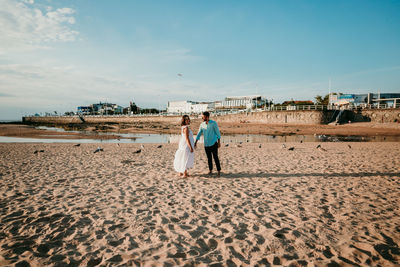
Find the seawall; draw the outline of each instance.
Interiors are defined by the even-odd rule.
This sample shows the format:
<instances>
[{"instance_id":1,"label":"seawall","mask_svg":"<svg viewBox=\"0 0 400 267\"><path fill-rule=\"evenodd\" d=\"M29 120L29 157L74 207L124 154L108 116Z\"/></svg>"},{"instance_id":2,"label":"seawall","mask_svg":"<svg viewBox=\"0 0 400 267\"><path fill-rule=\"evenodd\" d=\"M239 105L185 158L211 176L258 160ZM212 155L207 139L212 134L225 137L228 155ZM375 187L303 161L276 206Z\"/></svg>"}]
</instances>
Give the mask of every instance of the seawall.
<instances>
[{"instance_id":1,"label":"seawall","mask_svg":"<svg viewBox=\"0 0 400 267\"><path fill-rule=\"evenodd\" d=\"M399 122L400 120L400 109L395 109L391 108L393 109L379 109L359 110L355 110L350 112L349 115L349 120L356 122L363 122L368 121L376 123L386 123Z\"/></svg>"},{"instance_id":2,"label":"seawall","mask_svg":"<svg viewBox=\"0 0 400 267\"><path fill-rule=\"evenodd\" d=\"M242 122L274 124L321 124L326 123L329 118L330 111L265 111L261 112L245 112L237 114L220 115L212 117L219 122ZM85 122L89 124L116 123L126 123L161 122L175 124L180 121L181 116L84 116ZM23 123L30 124L81 124L82 122L78 116L55 116L39 117L31 116L29 117L23 117ZM200 116L195 116L191 115L192 119L200 118Z\"/></svg>"},{"instance_id":3,"label":"seawall","mask_svg":"<svg viewBox=\"0 0 400 267\"><path fill-rule=\"evenodd\" d=\"M236 114L220 115L214 117L215 121L222 122L237 123L244 122L270 124L326 124L330 122L334 119L338 112L333 110L315 111L311 110L299 110L297 111L273 111L251 112L245 112ZM400 109L374 109L370 110L346 110L343 115L341 121L345 122L349 121L356 122L372 122L381 123L396 122L400 121ZM177 124L180 120L181 116L84 116L85 123L92 124L117 123L124 123L129 124L133 123L154 122ZM30 124L81 124L82 122L78 116L58 116L38 117L32 116L30 117L23 117L23 123ZM196 120L201 117L191 115L192 119Z\"/></svg>"},{"instance_id":4,"label":"seawall","mask_svg":"<svg viewBox=\"0 0 400 267\"><path fill-rule=\"evenodd\" d=\"M328 122L332 113L331 111L318 111L300 110L298 111L273 111L253 112L234 114L219 116L216 120L220 122L233 122L231 123L240 122L258 123L273 124L323 124Z\"/></svg>"},{"instance_id":5,"label":"seawall","mask_svg":"<svg viewBox=\"0 0 400 267\"><path fill-rule=\"evenodd\" d=\"M180 120L180 116L110 116L84 116L85 123L91 124L114 123L128 123L126 124L141 122L168 122L175 123ZM23 117L23 123L28 123L38 124L42 123L44 124L48 123L53 124L80 124L82 123L81 119L77 116L57 116L37 117L31 116L33 117Z\"/></svg>"}]
</instances>

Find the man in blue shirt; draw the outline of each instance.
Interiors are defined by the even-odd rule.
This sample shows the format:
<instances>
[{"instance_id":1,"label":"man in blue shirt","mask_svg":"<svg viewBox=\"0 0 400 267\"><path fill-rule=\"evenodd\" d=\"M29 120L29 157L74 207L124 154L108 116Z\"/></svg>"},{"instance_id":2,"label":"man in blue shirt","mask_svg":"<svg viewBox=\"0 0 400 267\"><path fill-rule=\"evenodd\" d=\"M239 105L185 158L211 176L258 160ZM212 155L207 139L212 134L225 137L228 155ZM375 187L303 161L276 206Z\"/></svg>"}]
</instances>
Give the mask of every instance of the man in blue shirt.
<instances>
[{"instance_id":1,"label":"man in blue shirt","mask_svg":"<svg viewBox=\"0 0 400 267\"><path fill-rule=\"evenodd\" d=\"M196 139L195 144L195 148L197 147L197 143L201 136L204 135L204 144L205 150L208 160L209 170L208 174L212 174L213 165L212 158L214 158L215 163L218 173L219 178L221 169L220 162L218 156L218 148L220 148L220 141L221 135L217 123L214 121L209 119L209 112L204 112L202 117L203 121L200 126Z\"/></svg>"}]
</instances>

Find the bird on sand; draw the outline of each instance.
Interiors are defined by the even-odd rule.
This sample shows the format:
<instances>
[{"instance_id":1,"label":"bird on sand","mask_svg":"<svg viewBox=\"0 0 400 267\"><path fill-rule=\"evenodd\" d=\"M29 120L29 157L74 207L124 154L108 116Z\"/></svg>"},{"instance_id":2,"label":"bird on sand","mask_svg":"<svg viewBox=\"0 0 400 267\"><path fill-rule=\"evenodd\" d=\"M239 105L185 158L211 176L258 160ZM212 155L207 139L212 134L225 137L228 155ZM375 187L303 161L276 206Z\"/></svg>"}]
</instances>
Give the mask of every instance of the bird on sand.
<instances>
[{"instance_id":1,"label":"bird on sand","mask_svg":"<svg viewBox=\"0 0 400 267\"><path fill-rule=\"evenodd\" d=\"M285 144L282 144L282 147L283 149L287 147L286 146Z\"/></svg>"},{"instance_id":2,"label":"bird on sand","mask_svg":"<svg viewBox=\"0 0 400 267\"><path fill-rule=\"evenodd\" d=\"M162 145L158 145L157 148L162 148Z\"/></svg>"},{"instance_id":3,"label":"bird on sand","mask_svg":"<svg viewBox=\"0 0 400 267\"><path fill-rule=\"evenodd\" d=\"M74 146L78 147L82 144L78 144L74 145Z\"/></svg>"},{"instance_id":4,"label":"bird on sand","mask_svg":"<svg viewBox=\"0 0 400 267\"><path fill-rule=\"evenodd\" d=\"M141 153L142 150L140 149L136 151L133 153L137 153L137 154Z\"/></svg>"},{"instance_id":5,"label":"bird on sand","mask_svg":"<svg viewBox=\"0 0 400 267\"><path fill-rule=\"evenodd\" d=\"M317 149L322 147L321 146L320 144L318 145L317 145L316 149L317 147Z\"/></svg>"},{"instance_id":6,"label":"bird on sand","mask_svg":"<svg viewBox=\"0 0 400 267\"><path fill-rule=\"evenodd\" d=\"M263 145L259 144L259 148L263 147L261 146Z\"/></svg>"},{"instance_id":7,"label":"bird on sand","mask_svg":"<svg viewBox=\"0 0 400 267\"><path fill-rule=\"evenodd\" d=\"M143 151L144 149L144 145L142 143L141 146L140 146Z\"/></svg>"},{"instance_id":8,"label":"bird on sand","mask_svg":"<svg viewBox=\"0 0 400 267\"><path fill-rule=\"evenodd\" d=\"M230 144L225 144L225 147L228 147L229 145Z\"/></svg>"},{"instance_id":9,"label":"bird on sand","mask_svg":"<svg viewBox=\"0 0 400 267\"><path fill-rule=\"evenodd\" d=\"M296 148L293 147L291 147L287 149L290 151L292 151Z\"/></svg>"},{"instance_id":10,"label":"bird on sand","mask_svg":"<svg viewBox=\"0 0 400 267\"><path fill-rule=\"evenodd\" d=\"M98 147L94 152L94 153L98 153L99 152L104 151L103 148Z\"/></svg>"}]
</instances>

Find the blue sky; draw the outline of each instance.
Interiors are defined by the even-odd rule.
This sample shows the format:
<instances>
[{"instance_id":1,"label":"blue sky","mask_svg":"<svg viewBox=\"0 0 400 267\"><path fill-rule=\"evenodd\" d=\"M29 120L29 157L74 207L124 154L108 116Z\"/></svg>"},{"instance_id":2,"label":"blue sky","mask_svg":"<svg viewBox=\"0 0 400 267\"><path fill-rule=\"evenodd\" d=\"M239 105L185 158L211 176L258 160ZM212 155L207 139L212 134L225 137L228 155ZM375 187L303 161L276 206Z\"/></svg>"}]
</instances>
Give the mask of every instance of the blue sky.
<instances>
[{"instance_id":1,"label":"blue sky","mask_svg":"<svg viewBox=\"0 0 400 267\"><path fill-rule=\"evenodd\" d=\"M260 94L279 102L290 99L313 100L316 95L328 94L330 78L332 91L348 93L385 92L400 92L400 1L187 1L156 1L8 0L0 0L0 109L1 119L14 119L34 112L75 110L77 105L85 105L100 101L110 101L126 107L131 99L142 107L165 107L168 101L179 100L212 101L235 95Z\"/></svg>"}]
</instances>

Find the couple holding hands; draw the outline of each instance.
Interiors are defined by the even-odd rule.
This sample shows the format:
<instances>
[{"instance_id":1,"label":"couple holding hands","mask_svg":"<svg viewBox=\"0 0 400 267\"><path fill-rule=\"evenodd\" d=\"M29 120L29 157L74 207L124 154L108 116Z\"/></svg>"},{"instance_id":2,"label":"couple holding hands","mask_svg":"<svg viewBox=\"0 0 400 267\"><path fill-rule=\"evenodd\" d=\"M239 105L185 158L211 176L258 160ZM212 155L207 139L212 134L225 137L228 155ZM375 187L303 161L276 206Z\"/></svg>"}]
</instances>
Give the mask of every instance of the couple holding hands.
<instances>
[{"instance_id":1,"label":"couple holding hands","mask_svg":"<svg viewBox=\"0 0 400 267\"><path fill-rule=\"evenodd\" d=\"M218 150L220 147L220 139L221 137L217 123L210 119L210 115L209 112L203 112L202 117L203 121L200 126L196 137L196 141L194 143L193 133L189 127L190 123L190 119L188 115L182 116L181 125L181 136L178 149L175 154L174 165L175 170L179 173L180 176L189 177L188 169L193 168L194 164L194 150L197 146L197 143L201 136L204 135L204 146L208 161L209 171L208 175L212 174L213 167L212 158L214 159L217 170L217 175L219 178L221 169L218 154Z\"/></svg>"}]
</instances>

